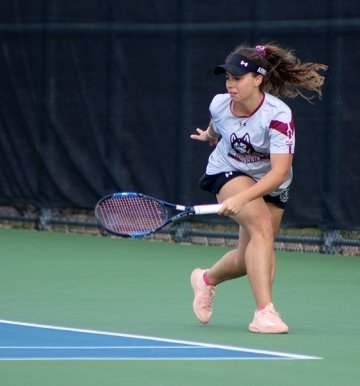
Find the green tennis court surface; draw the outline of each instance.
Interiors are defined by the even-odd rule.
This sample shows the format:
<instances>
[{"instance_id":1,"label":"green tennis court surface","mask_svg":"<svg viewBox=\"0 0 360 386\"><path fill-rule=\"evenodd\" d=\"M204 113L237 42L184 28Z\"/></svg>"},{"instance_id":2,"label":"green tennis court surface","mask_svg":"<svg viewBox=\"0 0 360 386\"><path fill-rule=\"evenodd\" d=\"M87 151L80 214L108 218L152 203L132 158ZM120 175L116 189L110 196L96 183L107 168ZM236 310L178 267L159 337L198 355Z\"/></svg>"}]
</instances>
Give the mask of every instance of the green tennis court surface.
<instances>
[{"instance_id":1,"label":"green tennis court surface","mask_svg":"<svg viewBox=\"0 0 360 386\"><path fill-rule=\"evenodd\" d=\"M193 385L275 385L354 386L359 384L360 328L360 258L311 254L279 253L277 282L274 291L276 305L291 328L288 335L260 335L248 333L247 327L254 310L251 294L246 280L229 282L219 287L215 298L213 319L208 326L199 325L191 312L192 292L189 283L189 274L195 266L209 267L226 248L170 244L143 240L131 240L17 230L0 229L0 319L22 322L27 324L71 327L75 330L108 331L116 334L157 337L171 341L198 342L206 345L244 347L251 350L284 353L324 358L320 360L167 360L60 360L0 361L1 386L76 385L172 386Z\"/></svg>"}]
</instances>

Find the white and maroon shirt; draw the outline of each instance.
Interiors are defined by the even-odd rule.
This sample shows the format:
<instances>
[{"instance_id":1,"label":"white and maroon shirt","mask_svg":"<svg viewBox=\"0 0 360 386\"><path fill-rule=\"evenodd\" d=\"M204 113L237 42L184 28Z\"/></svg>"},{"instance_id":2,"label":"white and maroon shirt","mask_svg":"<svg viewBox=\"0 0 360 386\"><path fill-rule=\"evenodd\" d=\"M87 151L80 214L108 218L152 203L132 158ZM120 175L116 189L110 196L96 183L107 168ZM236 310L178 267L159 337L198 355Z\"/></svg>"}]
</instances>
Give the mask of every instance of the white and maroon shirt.
<instances>
[{"instance_id":1,"label":"white and maroon shirt","mask_svg":"<svg viewBox=\"0 0 360 386\"><path fill-rule=\"evenodd\" d=\"M250 116L238 117L231 112L231 99L229 94L220 94L215 96L210 105L210 114L215 132L222 137L215 149L210 155L206 173L211 175L223 172L240 171L257 180L261 179L271 169L270 160L270 154L293 154L295 146L295 128L290 108L278 98L265 92L263 101L256 110ZM292 178L292 169L288 178L279 188L275 195L290 185Z\"/></svg>"}]
</instances>

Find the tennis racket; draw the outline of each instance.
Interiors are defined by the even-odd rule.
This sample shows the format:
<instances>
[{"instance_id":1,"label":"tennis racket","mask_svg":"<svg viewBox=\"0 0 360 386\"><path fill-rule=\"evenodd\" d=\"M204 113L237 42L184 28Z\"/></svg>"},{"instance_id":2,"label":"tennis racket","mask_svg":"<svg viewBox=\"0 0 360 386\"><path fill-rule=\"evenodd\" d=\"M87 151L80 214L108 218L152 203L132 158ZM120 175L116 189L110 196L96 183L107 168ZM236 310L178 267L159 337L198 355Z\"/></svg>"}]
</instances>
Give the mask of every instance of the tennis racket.
<instances>
[{"instance_id":1,"label":"tennis racket","mask_svg":"<svg viewBox=\"0 0 360 386\"><path fill-rule=\"evenodd\" d=\"M170 223L177 221L182 218L193 215L214 214L219 211L221 204L201 205L192 207L172 204L140 193L130 192L123 192L117 193L103 197L96 205L95 210L95 216L97 220L105 230L112 234L119 236L137 238L144 237L157 231Z\"/></svg>"}]
</instances>

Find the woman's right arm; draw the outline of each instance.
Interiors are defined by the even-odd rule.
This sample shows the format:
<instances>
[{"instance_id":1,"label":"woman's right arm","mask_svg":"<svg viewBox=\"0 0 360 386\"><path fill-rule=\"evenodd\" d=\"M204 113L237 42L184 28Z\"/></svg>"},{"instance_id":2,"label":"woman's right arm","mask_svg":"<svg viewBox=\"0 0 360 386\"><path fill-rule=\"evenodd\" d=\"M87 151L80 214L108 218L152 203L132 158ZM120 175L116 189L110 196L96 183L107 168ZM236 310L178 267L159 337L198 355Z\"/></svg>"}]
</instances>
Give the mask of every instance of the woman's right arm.
<instances>
[{"instance_id":1,"label":"woman's right arm","mask_svg":"<svg viewBox=\"0 0 360 386\"><path fill-rule=\"evenodd\" d=\"M213 127L213 123L212 120L210 120L208 128L205 130L198 128L196 129L197 133L198 134L192 134L190 137L195 140L201 141L205 141L210 143L210 146L213 146L217 144L219 135L216 133Z\"/></svg>"}]
</instances>

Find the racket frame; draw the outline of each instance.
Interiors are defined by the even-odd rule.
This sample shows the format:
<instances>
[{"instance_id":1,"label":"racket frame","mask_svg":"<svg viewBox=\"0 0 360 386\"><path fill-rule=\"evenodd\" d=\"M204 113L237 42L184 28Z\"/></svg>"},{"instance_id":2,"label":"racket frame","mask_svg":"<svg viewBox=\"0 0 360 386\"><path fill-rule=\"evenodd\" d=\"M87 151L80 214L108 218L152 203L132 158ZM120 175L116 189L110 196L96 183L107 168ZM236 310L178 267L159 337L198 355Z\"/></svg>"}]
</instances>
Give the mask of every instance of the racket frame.
<instances>
[{"instance_id":1,"label":"racket frame","mask_svg":"<svg viewBox=\"0 0 360 386\"><path fill-rule=\"evenodd\" d=\"M216 214L221 207L221 204L202 205L192 206L188 206L173 204L145 194L134 192L118 192L102 197L96 204L94 211L95 217L98 223L109 233L117 236L135 238L142 238L154 233L171 223L178 221L183 218L194 215ZM155 201L162 206L165 211L167 217L161 225L153 229L146 232L136 232L128 234L119 233L110 229L103 222L98 214L99 209L104 201L114 198L120 198L123 197L137 197ZM168 209L179 211L176 215L170 216Z\"/></svg>"}]
</instances>

